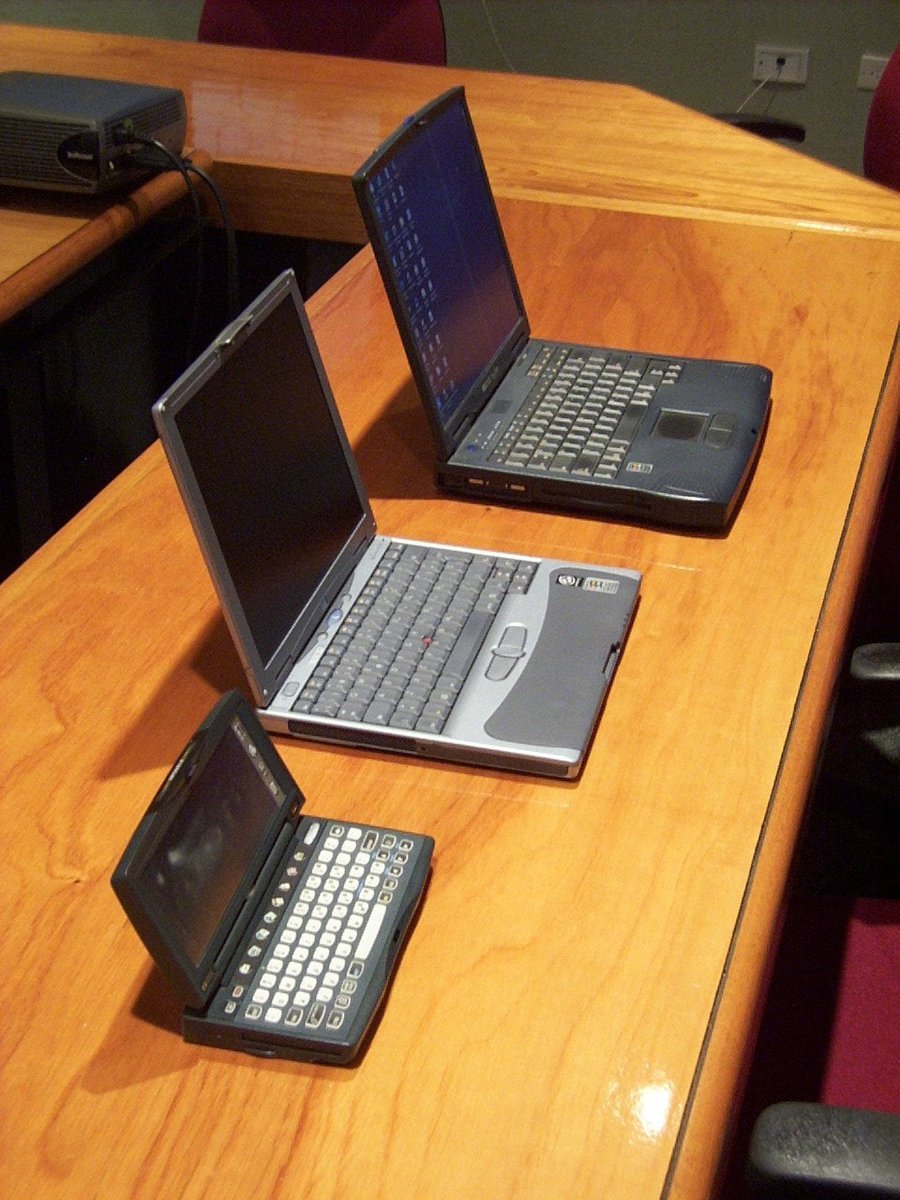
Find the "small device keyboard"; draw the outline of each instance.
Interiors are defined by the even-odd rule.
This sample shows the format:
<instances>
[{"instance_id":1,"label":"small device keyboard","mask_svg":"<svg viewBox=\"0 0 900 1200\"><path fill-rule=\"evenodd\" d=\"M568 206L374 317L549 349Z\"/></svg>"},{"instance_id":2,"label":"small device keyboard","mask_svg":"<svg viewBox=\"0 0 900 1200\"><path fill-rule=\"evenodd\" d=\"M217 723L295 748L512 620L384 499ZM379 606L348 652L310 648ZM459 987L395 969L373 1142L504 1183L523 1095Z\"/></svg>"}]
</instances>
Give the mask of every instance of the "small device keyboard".
<instances>
[{"instance_id":1,"label":"small device keyboard","mask_svg":"<svg viewBox=\"0 0 900 1200\"><path fill-rule=\"evenodd\" d=\"M274 878L268 900L212 1006L211 1013L248 1025L335 1033L352 1024L369 981L372 964L379 963L392 909L405 906L408 879L416 870L424 839L409 833L312 819L301 829L281 873Z\"/></svg>"},{"instance_id":2,"label":"small device keyboard","mask_svg":"<svg viewBox=\"0 0 900 1200\"><path fill-rule=\"evenodd\" d=\"M500 604L509 592L527 592L537 564L533 561L407 544L392 543L293 704L294 711L438 734L442 730Z\"/></svg>"},{"instance_id":3,"label":"small device keyboard","mask_svg":"<svg viewBox=\"0 0 900 1200\"><path fill-rule=\"evenodd\" d=\"M602 479L614 478L659 387L676 384L682 369L678 361L568 347L542 347L528 373L536 381L524 404L500 438L491 455L491 462Z\"/></svg>"}]
</instances>

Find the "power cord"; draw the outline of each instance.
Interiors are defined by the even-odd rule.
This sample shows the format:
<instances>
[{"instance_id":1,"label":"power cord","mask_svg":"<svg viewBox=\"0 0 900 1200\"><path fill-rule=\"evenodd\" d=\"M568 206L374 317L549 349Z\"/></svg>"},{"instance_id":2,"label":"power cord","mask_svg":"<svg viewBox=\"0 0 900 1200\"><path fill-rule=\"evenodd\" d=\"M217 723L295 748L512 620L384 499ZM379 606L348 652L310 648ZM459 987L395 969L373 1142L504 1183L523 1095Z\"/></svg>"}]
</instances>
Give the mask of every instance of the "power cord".
<instances>
[{"instance_id":1,"label":"power cord","mask_svg":"<svg viewBox=\"0 0 900 1200\"><path fill-rule=\"evenodd\" d=\"M782 57L776 60L776 67L775 71L760 82L756 86L739 106L735 111L739 113L743 112L747 104L762 90L771 83L777 83L785 66L785 61ZM774 91L770 93L769 102L764 111L764 115L768 113L775 95Z\"/></svg>"},{"instance_id":2,"label":"power cord","mask_svg":"<svg viewBox=\"0 0 900 1200\"><path fill-rule=\"evenodd\" d=\"M221 219L226 241L226 264L228 321L240 313L239 271L236 238L233 224L225 198L213 177L189 158L176 153L159 140L138 134L131 127L122 131L121 144L142 147L129 152L129 161L158 171L175 170L182 175L192 204L197 233L196 291L189 344L192 359L199 348L196 344L200 318L200 298L202 294L204 270L203 251L203 237L206 226L201 201L192 175L201 180L212 194Z\"/></svg>"},{"instance_id":3,"label":"power cord","mask_svg":"<svg viewBox=\"0 0 900 1200\"><path fill-rule=\"evenodd\" d=\"M235 231L224 196L213 177L187 157L182 160L186 165L189 173L195 174L208 188L214 197L222 222L226 243L227 290L230 319L236 317L240 310L240 297L237 244Z\"/></svg>"},{"instance_id":4,"label":"power cord","mask_svg":"<svg viewBox=\"0 0 900 1200\"><path fill-rule=\"evenodd\" d=\"M480 4L488 25L489 31L493 42L507 68L515 74L516 70L499 38L492 15L488 7L487 0L480 0Z\"/></svg>"}]
</instances>

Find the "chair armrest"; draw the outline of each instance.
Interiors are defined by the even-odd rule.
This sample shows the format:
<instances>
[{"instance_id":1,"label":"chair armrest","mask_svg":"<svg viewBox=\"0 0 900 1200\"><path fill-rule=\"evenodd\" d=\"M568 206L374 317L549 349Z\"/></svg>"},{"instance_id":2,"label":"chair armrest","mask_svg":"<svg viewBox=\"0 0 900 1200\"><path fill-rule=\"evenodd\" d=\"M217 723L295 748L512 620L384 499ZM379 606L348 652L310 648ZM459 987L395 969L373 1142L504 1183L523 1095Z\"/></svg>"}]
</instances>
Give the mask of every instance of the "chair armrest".
<instances>
[{"instance_id":1,"label":"chair armrest","mask_svg":"<svg viewBox=\"0 0 900 1200\"><path fill-rule=\"evenodd\" d=\"M865 682L876 682L885 681L900 682L900 643L890 642L863 645L856 648L851 658L850 673L852 678Z\"/></svg>"},{"instance_id":2,"label":"chair armrest","mask_svg":"<svg viewBox=\"0 0 900 1200\"><path fill-rule=\"evenodd\" d=\"M900 1115L806 1103L779 1103L765 1109L756 1122L751 1140L747 1173L754 1196L766 1197L841 1200L892 1200L900 1196Z\"/></svg>"}]
</instances>

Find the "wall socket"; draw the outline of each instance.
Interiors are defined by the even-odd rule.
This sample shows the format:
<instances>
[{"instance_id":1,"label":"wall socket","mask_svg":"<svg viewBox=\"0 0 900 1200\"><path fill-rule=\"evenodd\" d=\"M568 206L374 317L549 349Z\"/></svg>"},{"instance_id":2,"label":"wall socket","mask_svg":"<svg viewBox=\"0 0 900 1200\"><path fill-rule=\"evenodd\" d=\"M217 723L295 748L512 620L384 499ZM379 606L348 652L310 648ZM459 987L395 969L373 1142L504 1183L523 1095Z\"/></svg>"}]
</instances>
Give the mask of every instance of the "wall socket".
<instances>
[{"instance_id":1,"label":"wall socket","mask_svg":"<svg viewBox=\"0 0 900 1200\"><path fill-rule=\"evenodd\" d=\"M770 80L777 83L802 85L807 82L810 48L785 47L768 45L756 45L754 52L752 79L763 82Z\"/></svg>"},{"instance_id":2,"label":"wall socket","mask_svg":"<svg viewBox=\"0 0 900 1200\"><path fill-rule=\"evenodd\" d=\"M861 56L857 85L858 90L875 90L888 61L888 57L879 55L866 53Z\"/></svg>"}]
</instances>

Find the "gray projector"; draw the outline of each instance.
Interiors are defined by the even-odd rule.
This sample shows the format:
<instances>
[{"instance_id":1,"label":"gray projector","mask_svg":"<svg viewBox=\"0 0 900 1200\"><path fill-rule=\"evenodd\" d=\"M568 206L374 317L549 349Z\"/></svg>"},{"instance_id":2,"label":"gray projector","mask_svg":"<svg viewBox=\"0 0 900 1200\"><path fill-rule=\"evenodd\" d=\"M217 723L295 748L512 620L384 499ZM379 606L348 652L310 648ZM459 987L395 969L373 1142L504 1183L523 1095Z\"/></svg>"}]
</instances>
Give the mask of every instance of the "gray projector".
<instances>
[{"instance_id":1,"label":"gray projector","mask_svg":"<svg viewBox=\"0 0 900 1200\"><path fill-rule=\"evenodd\" d=\"M94 194L134 181L150 172L146 164L135 161L136 151L146 156L146 149L134 141L134 134L159 141L175 154L182 153L186 129L186 108L183 93L176 89L69 76L24 72L0 72L0 185Z\"/></svg>"}]
</instances>

